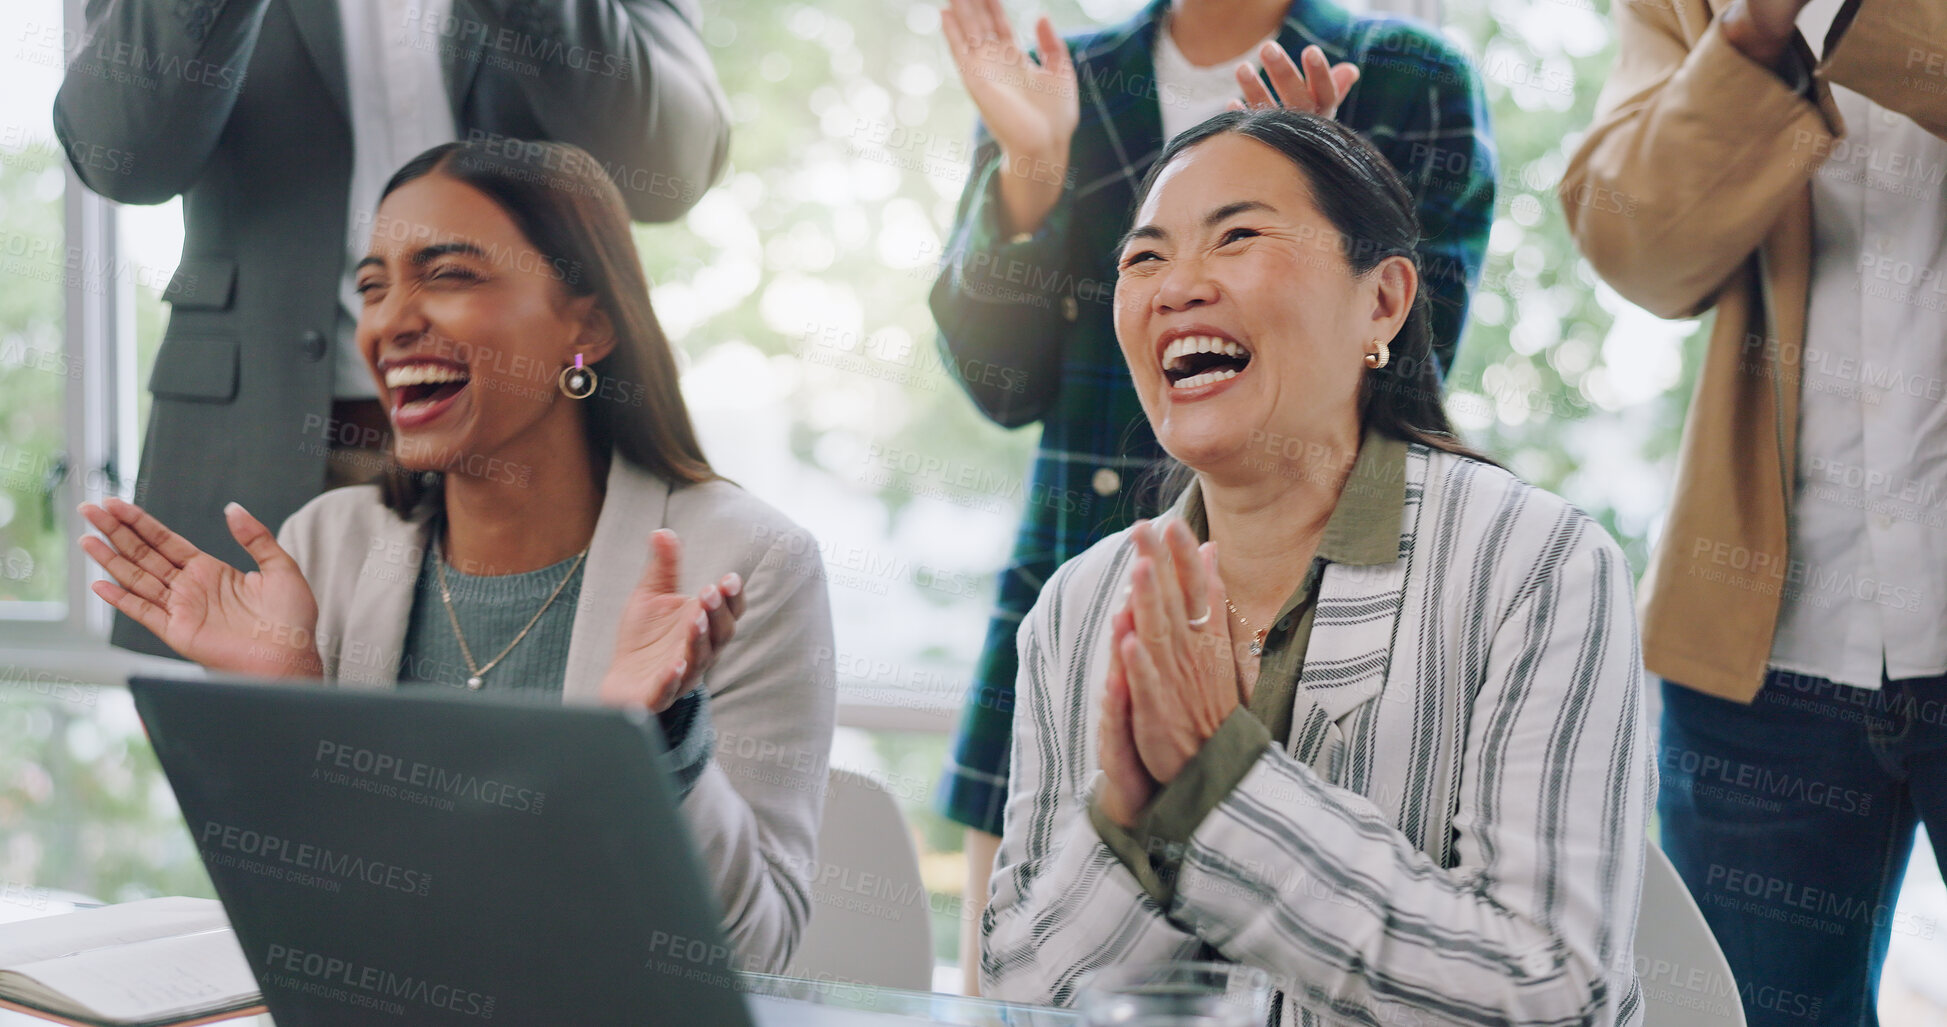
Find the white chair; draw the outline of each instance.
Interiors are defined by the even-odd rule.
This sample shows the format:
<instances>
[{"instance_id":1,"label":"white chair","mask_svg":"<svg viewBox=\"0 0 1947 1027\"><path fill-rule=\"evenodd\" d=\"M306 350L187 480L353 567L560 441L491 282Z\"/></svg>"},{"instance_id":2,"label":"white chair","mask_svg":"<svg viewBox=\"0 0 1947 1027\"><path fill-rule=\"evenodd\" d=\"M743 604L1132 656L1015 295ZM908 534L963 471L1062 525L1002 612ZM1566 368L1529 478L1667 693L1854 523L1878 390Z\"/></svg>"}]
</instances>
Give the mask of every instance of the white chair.
<instances>
[{"instance_id":1,"label":"white chair","mask_svg":"<svg viewBox=\"0 0 1947 1027\"><path fill-rule=\"evenodd\" d=\"M787 976L923 991L932 987L933 949L929 902L910 831L893 797L877 785L851 772L831 771L812 882L811 920L786 971Z\"/></svg>"},{"instance_id":2,"label":"white chair","mask_svg":"<svg viewBox=\"0 0 1947 1027\"><path fill-rule=\"evenodd\" d=\"M1643 993L1646 1027L1744 1027L1745 1022L1740 993L1730 968L1696 902L1662 849L1654 843L1647 845L1642 896L1635 940L1635 966Z\"/></svg>"}]
</instances>

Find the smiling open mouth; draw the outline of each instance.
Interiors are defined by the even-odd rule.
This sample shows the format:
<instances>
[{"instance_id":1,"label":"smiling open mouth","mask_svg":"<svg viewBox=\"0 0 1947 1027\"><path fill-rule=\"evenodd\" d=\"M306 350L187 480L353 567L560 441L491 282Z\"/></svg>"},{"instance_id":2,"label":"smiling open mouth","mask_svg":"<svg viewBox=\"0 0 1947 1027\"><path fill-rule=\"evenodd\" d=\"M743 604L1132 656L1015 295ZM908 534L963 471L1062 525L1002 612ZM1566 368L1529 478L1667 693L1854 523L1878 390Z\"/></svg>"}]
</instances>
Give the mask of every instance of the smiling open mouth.
<instances>
[{"instance_id":1,"label":"smiling open mouth","mask_svg":"<svg viewBox=\"0 0 1947 1027\"><path fill-rule=\"evenodd\" d=\"M1164 373L1171 383L1172 388L1189 389L1234 378L1245 369L1251 359L1249 351L1235 342L1215 336L1186 336L1172 341L1165 350L1162 361Z\"/></svg>"},{"instance_id":2,"label":"smiling open mouth","mask_svg":"<svg viewBox=\"0 0 1947 1027\"><path fill-rule=\"evenodd\" d=\"M465 370L447 365L424 363L388 368L385 373L385 386L394 393L395 408L402 412L435 407L451 399L468 385L470 378Z\"/></svg>"}]
</instances>

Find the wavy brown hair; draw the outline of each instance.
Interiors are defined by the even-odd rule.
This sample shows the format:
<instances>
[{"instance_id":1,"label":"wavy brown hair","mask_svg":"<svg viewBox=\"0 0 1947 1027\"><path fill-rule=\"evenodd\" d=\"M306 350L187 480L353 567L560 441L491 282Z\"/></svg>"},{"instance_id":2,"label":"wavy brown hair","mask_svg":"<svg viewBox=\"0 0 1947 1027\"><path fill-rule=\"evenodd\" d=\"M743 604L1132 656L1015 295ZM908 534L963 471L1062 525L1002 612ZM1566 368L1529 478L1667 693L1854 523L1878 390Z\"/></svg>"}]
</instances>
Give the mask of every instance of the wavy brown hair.
<instances>
[{"instance_id":1,"label":"wavy brown hair","mask_svg":"<svg viewBox=\"0 0 1947 1027\"><path fill-rule=\"evenodd\" d=\"M623 197L593 156L576 146L558 142L460 141L433 147L404 164L385 185L380 201L407 183L436 173L473 187L502 209L574 297L594 296L617 337L611 353L591 366L603 384L582 403L590 450L602 461L616 455L678 487L718 478L702 451L681 392L672 348L654 313ZM387 506L404 518L441 497L442 473L407 471L389 457L380 486Z\"/></svg>"}]
</instances>

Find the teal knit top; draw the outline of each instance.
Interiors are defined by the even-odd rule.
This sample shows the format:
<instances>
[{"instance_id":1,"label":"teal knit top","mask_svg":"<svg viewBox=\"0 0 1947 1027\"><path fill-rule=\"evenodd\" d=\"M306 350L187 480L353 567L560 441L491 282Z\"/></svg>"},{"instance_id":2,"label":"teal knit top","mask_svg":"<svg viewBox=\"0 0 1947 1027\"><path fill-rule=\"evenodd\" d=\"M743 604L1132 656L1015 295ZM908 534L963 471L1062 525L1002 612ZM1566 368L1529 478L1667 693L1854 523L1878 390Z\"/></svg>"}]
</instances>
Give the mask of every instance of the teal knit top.
<instances>
[{"instance_id":1,"label":"teal knit top","mask_svg":"<svg viewBox=\"0 0 1947 1027\"><path fill-rule=\"evenodd\" d=\"M586 563L574 557L533 571L500 575L473 575L447 564L444 575L453 610L450 619L439 588L438 561L445 559L440 547L432 547L418 577L398 675L400 688L445 686L465 693L471 672L454 631L455 619L478 667L502 653L559 586L559 592L520 642L482 676L481 692L551 704L560 703L577 604ZM681 798L707 766L715 742L701 685L680 698L658 717L669 748L666 761Z\"/></svg>"},{"instance_id":2,"label":"teal knit top","mask_svg":"<svg viewBox=\"0 0 1947 1027\"><path fill-rule=\"evenodd\" d=\"M575 556L553 565L516 574L478 575L465 573L448 564L444 570L453 611L476 665L483 665L502 652L560 585L560 592L523 639L482 677L482 690L557 703L560 698L585 561ZM430 551L418 578L398 680L465 688L470 672L441 595L436 562L445 558L437 545Z\"/></svg>"}]
</instances>

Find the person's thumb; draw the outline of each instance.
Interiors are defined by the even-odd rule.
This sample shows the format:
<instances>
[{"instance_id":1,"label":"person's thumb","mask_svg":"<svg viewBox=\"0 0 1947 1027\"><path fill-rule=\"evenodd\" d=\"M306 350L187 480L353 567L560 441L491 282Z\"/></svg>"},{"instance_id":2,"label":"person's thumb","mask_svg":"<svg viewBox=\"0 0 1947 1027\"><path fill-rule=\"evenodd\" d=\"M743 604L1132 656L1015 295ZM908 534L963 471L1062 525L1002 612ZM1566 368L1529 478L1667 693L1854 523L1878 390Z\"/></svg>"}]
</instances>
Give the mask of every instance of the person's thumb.
<instances>
[{"instance_id":1,"label":"person's thumb","mask_svg":"<svg viewBox=\"0 0 1947 1027\"><path fill-rule=\"evenodd\" d=\"M233 537L255 561L259 570L267 575L297 570L295 562L278 543L270 531L257 519L237 503L231 502L224 508L226 524Z\"/></svg>"}]
</instances>

